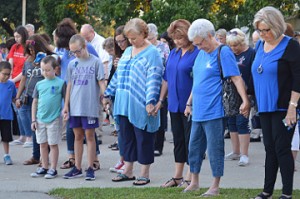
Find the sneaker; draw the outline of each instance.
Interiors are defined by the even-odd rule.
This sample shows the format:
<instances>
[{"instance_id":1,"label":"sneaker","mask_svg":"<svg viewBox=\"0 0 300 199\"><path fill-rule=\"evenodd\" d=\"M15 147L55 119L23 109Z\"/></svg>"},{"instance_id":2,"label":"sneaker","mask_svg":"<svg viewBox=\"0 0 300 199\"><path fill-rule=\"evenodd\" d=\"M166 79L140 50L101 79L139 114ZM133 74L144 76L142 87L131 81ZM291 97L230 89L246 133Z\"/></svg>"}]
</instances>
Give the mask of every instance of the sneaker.
<instances>
[{"instance_id":1,"label":"sneaker","mask_svg":"<svg viewBox=\"0 0 300 199\"><path fill-rule=\"evenodd\" d=\"M120 168L121 170L122 166L124 166L124 161L119 160L117 164L113 167L108 170L111 172L115 172L116 173Z\"/></svg>"},{"instance_id":2,"label":"sneaker","mask_svg":"<svg viewBox=\"0 0 300 199\"><path fill-rule=\"evenodd\" d=\"M110 125L110 121L107 119L104 120L102 125L105 126Z\"/></svg>"},{"instance_id":3,"label":"sneaker","mask_svg":"<svg viewBox=\"0 0 300 199\"><path fill-rule=\"evenodd\" d=\"M68 173L63 176L63 178L67 179L71 179L81 177L83 176L81 168L80 170L76 168L78 167L74 166Z\"/></svg>"},{"instance_id":4,"label":"sneaker","mask_svg":"<svg viewBox=\"0 0 300 199\"><path fill-rule=\"evenodd\" d=\"M47 173L44 177L46 179L52 179L56 177L57 175L57 171L54 169L49 169Z\"/></svg>"},{"instance_id":5,"label":"sneaker","mask_svg":"<svg viewBox=\"0 0 300 199\"><path fill-rule=\"evenodd\" d=\"M18 145L22 145L25 144L21 141L19 140L15 140L9 143L10 146Z\"/></svg>"},{"instance_id":6,"label":"sneaker","mask_svg":"<svg viewBox=\"0 0 300 199\"><path fill-rule=\"evenodd\" d=\"M7 165L12 165L13 163L11 159L10 155L5 155L3 159L4 159L4 163Z\"/></svg>"},{"instance_id":7,"label":"sneaker","mask_svg":"<svg viewBox=\"0 0 300 199\"><path fill-rule=\"evenodd\" d=\"M85 180L90 181L96 180L95 179L95 177L93 168L89 167L86 172L86 175Z\"/></svg>"},{"instance_id":8,"label":"sneaker","mask_svg":"<svg viewBox=\"0 0 300 199\"><path fill-rule=\"evenodd\" d=\"M23 148L29 148L33 147L33 142L26 142L23 144Z\"/></svg>"},{"instance_id":9,"label":"sneaker","mask_svg":"<svg viewBox=\"0 0 300 199\"><path fill-rule=\"evenodd\" d=\"M49 170L41 167L40 167L38 168L37 168L36 172L30 174L32 175L29 176L34 177L40 177L46 175L48 171Z\"/></svg>"},{"instance_id":10,"label":"sneaker","mask_svg":"<svg viewBox=\"0 0 300 199\"><path fill-rule=\"evenodd\" d=\"M248 156L244 155L243 154L240 158L239 162L238 163L239 166L245 166L249 164L249 160Z\"/></svg>"},{"instance_id":11,"label":"sneaker","mask_svg":"<svg viewBox=\"0 0 300 199\"><path fill-rule=\"evenodd\" d=\"M125 169L125 163L121 168L116 170L116 173L121 174L122 174Z\"/></svg>"},{"instance_id":12,"label":"sneaker","mask_svg":"<svg viewBox=\"0 0 300 199\"><path fill-rule=\"evenodd\" d=\"M239 160L240 156L239 154L236 154L232 152L230 153L225 156L225 160Z\"/></svg>"}]
</instances>

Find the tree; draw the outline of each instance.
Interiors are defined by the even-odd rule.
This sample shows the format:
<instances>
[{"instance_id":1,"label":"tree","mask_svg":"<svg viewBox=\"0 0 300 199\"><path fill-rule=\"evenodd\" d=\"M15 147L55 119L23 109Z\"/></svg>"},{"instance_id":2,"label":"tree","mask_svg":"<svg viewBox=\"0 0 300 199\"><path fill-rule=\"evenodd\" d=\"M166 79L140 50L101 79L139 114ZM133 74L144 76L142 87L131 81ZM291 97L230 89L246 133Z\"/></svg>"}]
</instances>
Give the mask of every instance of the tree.
<instances>
[{"instance_id":1,"label":"tree","mask_svg":"<svg viewBox=\"0 0 300 199\"><path fill-rule=\"evenodd\" d=\"M5 30L8 35L13 36L13 32L16 27L22 23L22 1L18 0L13 0L5 1L7 0L2 0L0 4L0 11L1 9L0 16L0 23L1 27ZM31 0L30 3L27 3L26 21L27 23L31 23L36 27L34 28L38 29L41 27L42 23L39 19L38 10L38 0Z\"/></svg>"},{"instance_id":2,"label":"tree","mask_svg":"<svg viewBox=\"0 0 300 199\"><path fill-rule=\"evenodd\" d=\"M57 25L62 19L67 17L72 19L73 20L78 24L82 24L87 22L88 4L89 2L86 0L76 0L78 1L70 0L39 0L39 14L41 19L44 24L45 30L48 34L51 34L54 29L55 29Z\"/></svg>"}]
</instances>

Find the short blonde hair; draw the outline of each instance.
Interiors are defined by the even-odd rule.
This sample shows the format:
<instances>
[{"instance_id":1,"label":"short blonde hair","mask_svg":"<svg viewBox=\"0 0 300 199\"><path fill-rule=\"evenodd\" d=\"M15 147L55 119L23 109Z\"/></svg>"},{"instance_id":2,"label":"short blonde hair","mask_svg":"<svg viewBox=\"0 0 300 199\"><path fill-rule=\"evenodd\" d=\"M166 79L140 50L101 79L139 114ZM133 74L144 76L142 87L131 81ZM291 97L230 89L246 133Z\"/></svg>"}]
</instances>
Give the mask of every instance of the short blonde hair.
<instances>
[{"instance_id":1,"label":"short blonde hair","mask_svg":"<svg viewBox=\"0 0 300 199\"><path fill-rule=\"evenodd\" d=\"M226 42L228 45L233 44L248 45L246 38L246 36L244 32L237 28L235 28L229 31L227 36L226 38Z\"/></svg>"},{"instance_id":2,"label":"short blonde hair","mask_svg":"<svg viewBox=\"0 0 300 199\"><path fill-rule=\"evenodd\" d=\"M285 31L287 27L282 14L279 10L273 7L269 6L267 6L258 11L255 15L253 23L254 29L257 29L259 23L265 23L270 28L273 35L274 35L275 39L279 38Z\"/></svg>"},{"instance_id":3,"label":"short blonde hair","mask_svg":"<svg viewBox=\"0 0 300 199\"><path fill-rule=\"evenodd\" d=\"M129 20L126 24L124 28L124 33L126 36L131 32L133 32L139 34L143 34L145 39L146 38L148 37L148 27L146 23L146 22L139 18L134 18L130 20Z\"/></svg>"},{"instance_id":4,"label":"short blonde hair","mask_svg":"<svg viewBox=\"0 0 300 199\"><path fill-rule=\"evenodd\" d=\"M84 48L86 47L85 39L79 34L77 34L73 35L70 39L69 44L72 44L78 42L79 45Z\"/></svg>"}]
</instances>

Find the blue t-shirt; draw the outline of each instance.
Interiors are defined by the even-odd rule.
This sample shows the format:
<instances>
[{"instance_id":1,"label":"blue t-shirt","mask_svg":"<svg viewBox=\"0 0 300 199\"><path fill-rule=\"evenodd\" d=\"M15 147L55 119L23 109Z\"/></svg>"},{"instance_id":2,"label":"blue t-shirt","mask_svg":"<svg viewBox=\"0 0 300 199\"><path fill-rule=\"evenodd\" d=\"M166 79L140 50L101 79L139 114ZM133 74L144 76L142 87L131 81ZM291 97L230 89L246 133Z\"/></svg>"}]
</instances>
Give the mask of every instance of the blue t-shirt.
<instances>
[{"instance_id":1,"label":"blue t-shirt","mask_svg":"<svg viewBox=\"0 0 300 199\"><path fill-rule=\"evenodd\" d=\"M193 97L193 105L192 120L199 122L211 120L220 118L224 117L224 109L222 103L222 84L219 67L217 59L219 47L212 52L208 53L203 50L200 51L195 61L195 64L193 68L193 75L194 79L192 91ZM220 58L224 77L239 76L240 72L237 65L235 57L233 53L228 46L224 46L221 51L221 55Z\"/></svg>"},{"instance_id":2,"label":"blue t-shirt","mask_svg":"<svg viewBox=\"0 0 300 199\"><path fill-rule=\"evenodd\" d=\"M175 51L178 49L173 49L170 54L167 61L166 68L164 75L164 80L167 81L168 87L168 111L176 113L178 112L183 113L185 109L187 101L190 95L193 83L193 77L192 72L195 60L199 52L196 46L193 51L187 51L181 58L182 50Z\"/></svg>"},{"instance_id":3,"label":"blue t-shirt","mask_svg":"<svg viewBox=\"0 0 300 199\"><path fill-rule=\"evenodd\" d=\"M255 57L255 50L249 47L246 51L243 52L238 55L235 55L238 66L241 73L241 75L247 87L249 87L250 80L251 74L251 68L253 61Z\"/></svg>"},{"instance_id":4,"label":"blue t-shirt","mask_svg":"<svg viewBox=\"0 0 300 199\"><path fill-rule=\"evenodd\" d=\"M37 98L38 100L37 113L37 119L42 122L45 123L50 123L60 116L61 108L60 104L61 104L63 98L65 93L65 82L61 79L57 77L53 78L55 79L48 80L50 79L45 79L43 80L38 82L35 87L33 94L33 98Z\"/></svg>"},{"instance_id":5,"label":"blue t-shirt","mask_svg":"<svg viewBox=\"0 0 300 199\"><path fill-rule=\"evenodd\" d=\"M281 74L278 74L278 64L284 53L289 42L290 37L285 36L280 42L273 50L268 53L264 52L264 43L262 42L258 43L256 55L252 67L252 72L254 84L255 94L257 100L258 110L260 112L271 112L278 111L278 101L279 97L278 82L278 76ZM258 67L262 68L262 72L260 74L258 71Z\"/></svg>"},{"instance_id":6,"label":"blue t-shirt","mask_svg":"<svg viewBox=\"0 0 300 199\"><path fill-rule=\"evenodd\" d=\"M71 60L75 59L75 56L74 55L70 56L69 54L69 50L65 50L63 55L61 59L61 73L59 77L65 81L67 81L67 79L66 78L68 65ZM89 43L87 43L87 49L89 53L95 55L97 57L99 57L96 51L93 46Z\"/></svg>"},{"instance_id":7,"label":"blue t-shirt","mask_svg":"<svg viewBox=\"0 0 300 199\"><path fill-rule=\"evenodd\" d=\"M8 80L8 81L4 83L0 82L0 120L13 120L13 115L12 104L11 106L12 101L16 96L16 90L15 85L12 81Z\"/></svg>"}]
</instances>

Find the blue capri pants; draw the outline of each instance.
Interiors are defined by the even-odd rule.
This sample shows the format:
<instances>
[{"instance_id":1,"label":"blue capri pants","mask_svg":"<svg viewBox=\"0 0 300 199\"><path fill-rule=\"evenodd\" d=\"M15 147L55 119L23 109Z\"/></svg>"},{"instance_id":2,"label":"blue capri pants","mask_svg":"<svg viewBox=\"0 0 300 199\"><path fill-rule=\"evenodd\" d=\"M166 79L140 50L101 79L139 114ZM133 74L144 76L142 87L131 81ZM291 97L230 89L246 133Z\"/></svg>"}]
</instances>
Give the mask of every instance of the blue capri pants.
<instances>
[{"instance_id":1,"label":"blue capri pants","mask_svg":"<svg viewBox=\"0 0 300 199\"><path fill-rule=\"evenodd\" d=\"M224 170L224 119L222 118L212 120L200 122L192 121L192 125L189 146L189 153L190 173L200 173L201 168L203 160L204 153L208 150L208 154L213 176L215 177L219 177L223 176Z\"/></svg>"},{"instance_id":2,"label":"blue capri pants","mask_svg":"<svg viewBox=\"0 0 300 199\"><path fill-rule=\"evenodd\" d=\"M238 134L250 134L251 131L249 125L249 119L240 114L237 114L239 115L229 117L227 121L228 121L228 128L230 132L238 132Z\"/></svg>"}]
</instances>

